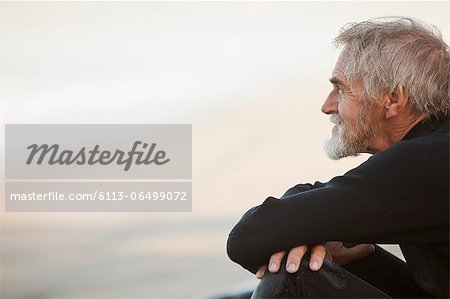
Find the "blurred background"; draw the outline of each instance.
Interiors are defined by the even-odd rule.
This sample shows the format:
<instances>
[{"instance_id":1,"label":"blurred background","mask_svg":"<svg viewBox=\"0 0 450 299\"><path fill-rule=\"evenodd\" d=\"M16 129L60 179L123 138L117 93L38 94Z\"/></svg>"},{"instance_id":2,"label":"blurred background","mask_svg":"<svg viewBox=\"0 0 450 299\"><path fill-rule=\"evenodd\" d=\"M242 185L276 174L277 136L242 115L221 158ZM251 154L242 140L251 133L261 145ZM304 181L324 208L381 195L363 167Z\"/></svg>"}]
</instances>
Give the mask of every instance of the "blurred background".
<instances>
[{"instance_id":1,"label":"blurred background","mask_svg":"<svg viewBox=\"0 0 450 299\"><path fill-rule=\"evenodd\" d=\"M0 298L204 298L256 285L255 277L227 259L225 248L228 233L244 212L270 195L279 196L290 187L301 182L327 181L364 161L368 156L330 161L322 150L324 141L330 137L332 124L319 110L331 87L328 81L338 53L331 44L342 25L374 17L400 15L416 17L439 27L446 41L450 40L450 2L363 2L0 2L0 116L3 127L7 123L150 123L188 123L193 125L193 211L186 213L4 213L4 128L0 132L2 173L0 223Z\"/></svg>"}]
</instances>

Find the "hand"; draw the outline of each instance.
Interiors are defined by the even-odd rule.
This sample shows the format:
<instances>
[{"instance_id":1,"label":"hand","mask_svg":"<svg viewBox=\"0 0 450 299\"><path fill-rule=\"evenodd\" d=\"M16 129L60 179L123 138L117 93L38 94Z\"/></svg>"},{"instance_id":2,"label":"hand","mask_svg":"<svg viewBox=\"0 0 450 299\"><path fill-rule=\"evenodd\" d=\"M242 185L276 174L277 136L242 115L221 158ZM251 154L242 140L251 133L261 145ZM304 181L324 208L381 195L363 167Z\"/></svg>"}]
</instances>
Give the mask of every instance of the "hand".
<instances>
[{"instance_id":1,"label":"hand","mask_svg":"<svg viewBox=\"0 0 450 299\"><path fill-rule=\"evenodd\" d=\"M309 266L312 271L318 271L322 266L325 258L335 261L338 265L344 265L355 260L361 259L371 254L376 248L371 244L360 244L351 248L347 248L343 246L342 242L328 242L325 244L321 244L313 246L312 245ZM287 272L292 273L297 272L302 258L306 252L308 248L306 245L302 245L289 250L286 266ZM282 260L286 254L286 251L273 253L269 261L269 271L273 273L278 272ZM256 274L256 278L262 278L267 269L267 264L259 268Z\"/></svg>"},{"instance_id":2,"label":"hand","mask_svg":"<svg viewBox=\"0 0 450 299\"><path fill-rule=\"evenodd\" d=\"M305 244L294 248L289 251L287 260L286 264L286 268L287 272L292 273L297 272L302 258L306 252L308 248ZM311 256L309 265L311 270L315 271L319 270L323 263L323 261L327 254L325 244L319 244L321 245L316 245L311 248ZM269 271L273 273L278 272L282 260L286 254L286 251L282 251L272 254L272 255L269 261ZM259 268L256 274L256 278L262 278L267 269L267 264Z\"/></svg>"}]
</instances>

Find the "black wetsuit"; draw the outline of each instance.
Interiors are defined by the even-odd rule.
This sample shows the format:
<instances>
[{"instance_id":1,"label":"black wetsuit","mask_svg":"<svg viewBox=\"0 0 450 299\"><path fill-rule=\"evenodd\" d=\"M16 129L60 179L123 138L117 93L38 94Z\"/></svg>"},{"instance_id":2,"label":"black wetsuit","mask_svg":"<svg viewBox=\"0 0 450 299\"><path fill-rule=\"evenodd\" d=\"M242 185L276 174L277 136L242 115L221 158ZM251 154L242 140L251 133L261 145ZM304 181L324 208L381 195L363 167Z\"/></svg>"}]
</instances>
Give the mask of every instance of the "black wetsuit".
<instances>
[{"instance_id":1,"label":"black wetsuit","mask_svg":"<svg viewBox=\"0 0 450 299\"><path fill-rule=\"evenodd\" d=\"M345 244L362 243L399 244L407 264L406 273L412 276L416 285L428 294L435 297L449 297L449 123L448 119L426 119L410 130L403 140L384 151L374 155L361 165L341 176L335 177L327 183L301 184L290 189L279 199L270 196L260 205L248 210L230 233L227 245L228 254L231 259L255 274L259 266L266 264L273 253L305 244L317 244L326 241L341 241ZM392 284L392 280L384 283L383 279L393 279L387 262L385 267L382 259L375 264L367 264L357 271L363 276L369 276L373 273L381 274L379 284Z\"/></svg>"}]
</instances>

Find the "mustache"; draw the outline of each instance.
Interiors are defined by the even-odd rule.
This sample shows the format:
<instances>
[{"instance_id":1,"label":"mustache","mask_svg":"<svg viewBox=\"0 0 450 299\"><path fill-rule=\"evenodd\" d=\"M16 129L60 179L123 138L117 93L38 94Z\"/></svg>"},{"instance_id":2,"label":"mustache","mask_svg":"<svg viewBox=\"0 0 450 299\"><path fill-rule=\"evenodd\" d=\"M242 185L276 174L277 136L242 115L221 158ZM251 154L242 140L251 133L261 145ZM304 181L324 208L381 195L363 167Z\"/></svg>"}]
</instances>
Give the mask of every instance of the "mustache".
<instances>
[{"instance_id":1,"label":"mustache","mask_svg":"<svg viewBox=\"0 0 450 299\"><path fill-rule=\"evenodd\" d=\"M341 117L337 114L333 114L330 116L330 120L333 124L337 125L341 125L343 121Z\"/></svg>"}]
</instances>

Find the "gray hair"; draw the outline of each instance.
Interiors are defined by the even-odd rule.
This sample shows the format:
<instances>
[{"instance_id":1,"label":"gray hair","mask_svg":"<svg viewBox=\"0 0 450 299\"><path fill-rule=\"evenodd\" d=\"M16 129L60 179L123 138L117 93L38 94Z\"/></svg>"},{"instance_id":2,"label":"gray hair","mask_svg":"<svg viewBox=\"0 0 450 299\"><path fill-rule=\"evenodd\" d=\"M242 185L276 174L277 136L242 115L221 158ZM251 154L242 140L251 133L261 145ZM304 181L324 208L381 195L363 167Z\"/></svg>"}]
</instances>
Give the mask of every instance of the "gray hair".
<instances>
[{"instance_id":1,"label":"gray hair","mask_svg":"<svg viewBox=\"0 0 450 299\"><path fill-rule=\"evenodd\" d=\"M375 100L379 99L384 95L392 92L398 87L404 85L408 89L411 109L419 113L426 113L432 115L448 115L450 108L449 76L450 72L450 55L449 46L444 42L440 33L437 28L414 19L401 17L391 17L387 18L378 18L359 23L352 23L343 27L340 33L334 40L335 47L344 47L349 49L350 59L344 70L344 76L350 81L362 78L365 88L366 96Z\"/></svg>"}]
</instances>

